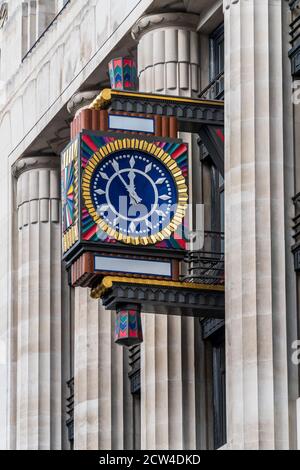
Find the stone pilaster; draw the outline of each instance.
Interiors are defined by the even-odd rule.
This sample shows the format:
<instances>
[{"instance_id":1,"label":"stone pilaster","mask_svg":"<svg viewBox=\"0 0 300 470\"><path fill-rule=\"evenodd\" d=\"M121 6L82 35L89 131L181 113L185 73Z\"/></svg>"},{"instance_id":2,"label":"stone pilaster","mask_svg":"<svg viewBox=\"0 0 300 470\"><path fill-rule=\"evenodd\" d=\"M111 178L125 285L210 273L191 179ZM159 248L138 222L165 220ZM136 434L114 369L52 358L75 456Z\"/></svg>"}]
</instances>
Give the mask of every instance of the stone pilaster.
<instances>
[{"instance_id":1,"label":"stone pilaster","mask_svg":"<svg viewBox=\"0 0 300 470\"><path fill-rule=\"evenodd\" d=\"M141 419L142 449L199 449L199 432L200 428L199 415L199 376L197 372L197 365L200 346L200 326L198 320L170 316L145 314L143 318L144 340L141 350Z\"/></svg>"},{"instance_id":2,"label":"stone pilaster","mask_svg":"<svg viewBox=\"0 0 300 470\"><path fill-rule=\"evenodd\" d=\"M130 382L128 377L129 365L127 350L114 343L115 312L106 311L101 307L101 302L91 299L89 289L75 288L74 318L74 391L75 395L74 408L74 447L78 450L117 449L131 449L133 440L132 431L132 397L130 391ZM84 92L76 93L68 103L68 112L74 116L91 103L99 91L86 91Z\"/></svg>"},{"instance_id":3,"label":"stone pilaster","mask_svg":"<svg viewBox=\"0 0 300 470\"><path fill-rule=\"evenodd\" d=\"M60 207L60 176L59 165L60 161L58 157L32 157L19 160L14 167L14 175L16 179L18 231L15 254L17 270L16 314L14 342L15 346L16 375L11 384L11 393L16 397L10 413L15 421L15 437L11 439L11 445L17 449L34 450L61 449L62 406L61 361L61 244Z\"/></svg>"},{"instance_id":4,"label":"stone pilaster","mask_svg":"<svg viewBox=\"0 0 300 470\"><path fill-rule=\"evenodd\" d=\"M75 288L75 363L74 377L75 391L74 422L74 445L76 450L120 449L132 449L132 426L130 404L132 398L130 392L130 385L128 377L128 361L127 350L114 343L114 334L115 314L104 310L98 301L91 299L88 289Z\"/></svg>"},{"instance_id":5,"label":"stone pilaster","mask_svg":"<svg viewBox=\"0 0 300 470\"><path fill-rule=\"evenodd\" d=\"M141 428L142 440L141 444L143 449L195 449L200 447L199 396L199 375L198 370L200 333L198 320L173 316L145 314L143 318L143 327L144 341L141 347ZM133 28L132 35L138 41L139 92L170 94L181 96L190 96L199 91L199 39L195 29L198 19L197 15L174 12L152 14L141 18ZM191 145L190 170L193 152L191 135L180 136Z\"/></svg>"},{"instance_id":6,"label":"stone pilaster","mask_svg":"<svg viewBox=\"0 0 300 470\"><path fill-rule=\"evenodd\" d=\"M142 17L136 24L132 30L133 38L139 41L138 50L138 62L139 86L140 91L152 93L172 94L182 96L188 96L199 91L199 39L196 29L198 21L198 16L196 15L179 12L171 13L156 13Z\"/></svg>"},{"instance_id":7,"label":"stone pilaster","mask_svg":"<svg viewBox=\"0 0 300 470\"><path fill-rule=\"evenodd\" d=\"M228 447L236 449L286 449L290 446L288 376L288 353L290 346L287 340L287 318L293 314L294 280L285 274L291 269L290 239L285 228L285 220L290 220L287 212L289 204L285 203L285 193L294 191L291 181L291 148L286 144L287 128L283 121L291 119L291 103L285 88L290 85L284 80L285 46L288 42L286 15L287 3L280 0L227 0L224 4L225 26L225 96L226 118L225 126L226 142L225 158L226 270L226 326Z\"/></svg>"}]
</instances>

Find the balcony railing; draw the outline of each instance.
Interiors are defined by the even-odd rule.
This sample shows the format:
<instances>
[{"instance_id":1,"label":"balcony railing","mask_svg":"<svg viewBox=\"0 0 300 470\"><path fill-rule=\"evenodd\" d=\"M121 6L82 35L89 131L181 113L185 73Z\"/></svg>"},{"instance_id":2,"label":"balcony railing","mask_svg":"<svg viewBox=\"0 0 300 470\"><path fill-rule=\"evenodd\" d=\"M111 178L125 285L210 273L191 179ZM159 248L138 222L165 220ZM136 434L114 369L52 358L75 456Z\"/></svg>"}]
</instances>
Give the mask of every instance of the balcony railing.
<instances>
[{"instance_id":1,"label":"balcony railing","mask_svg":"<svg viewBox=\"0 0 300 470\"><path fill-rule=\"evenodd\" d=\"M224 285L225 281L225 276L224 269L225 265L224 248L224 233L208 231L204 235L204 244L203 249L195 251L188 252L185 259L186 267L186 273L182 278L183 281L188 282L194 282L203 284L218 285Z\"/></svg>"},{"instance_id":2,"label":"balcony railing","mask_svg":"<svg viewBox=\"0 0 300 470\"><path fill-rule=\"evenodd\" d=\"M68 431L68 439L70 443L71 447L74 441L74 377L67 382L67 386L69 390L69 394L66 401L66 405L67 417L66 424Z\"/></svg>"},{"instance_id":3,"label":"balcony railing","mask_svg":"<svg viewBox=\"0 0 300 470\"><path fill-rule=\"evenodd\" d=\"M63 7L61 9L58 13L53 19L48 26L38 38L36 41L24 56L22 59L22 62L29 56L41 40L50 29L56 21L68 6L71 2L71 0L67 0Z\"/></svg>"},{"instance_id":4,"label":"balcony railing","mask_svg":"<svg viewBox=\"0 0 300 470\"><path fill-rule=\"evenodd\" d=\"M141 366L140 364L141 360L141 352L140 345L136 345L129 348L129 362L130 370L128 375L130 380L131 386L131 393L134 394L140 393L141 383L141 376L140 372Z\"/></svg>"},{"instance_id":5,"label":"balcony railing","mask_svg":"<svg viewBox=\"0 0 300 470\"><path fill-rule=\"evenodd\" d=\"M0 30L3 27L8 18L8 2L3 2L0 6Z\"/></svg>"},{"instance_id":6,"label":"balcony railing","mask_svg":"<svg viewBox=\"0 0 300 470\"><path fill-rule=\"evenodd\" d=\"M213 99L217 100L220 99L220 100L224 99L224 72L222 71L221 73L216 76L214 80L213 80L200 92L199 97L201 99Z\"/></svg>"},{"instance_id":7,"label":"balcony railing","mask_svg":"<svg viewBox=\"0 0 300 470\"><path fill-rule=\"evenodd\" d=\"M295 271L300 272L300 191L293 199L294 204L295 208L295 216L293 219L293 227L292 227L294 232L293 236L294 240L294 243L292 247L292 251L294 255L294 263Z\"/></svg>"},{"instance_id":8,"label":"balcony railing","mask_svg":"<svg viewBox=\"0 0 300 470\"><path fill-rule=\"evenodd\" d=\"M290 42L291 48L289 52L289 56L291 60L292 72L293 77L300 77L300 13L297 17L296 15L290 25ZM290 6L293 11L296 7L299 3L300 5L300 0L290 2Z\"/></svg>"},{"instance_id":9,"label":"balcony railing","mask_svg":"<svg viewBox=\"0 0 300 470\"><path fill-rule=\"evenodd\" d=\"M293 219L294 224L293 226L294 234L293 236L295 240L295 242L300 242L300 192L294 196L293 200L295 208L295 212L296 214L294 218Z\"/></svg>"},{"instance_id":10,"label":"balcony railing","mask_svg":"<svg viewBox=\"0 0 300 470\"><path fill-rule=\"evenodd\" d=\"M289 5L291 9L292 10L293 10L300 4L300 0L289 0Z\"/></svg>"}]
</instances>

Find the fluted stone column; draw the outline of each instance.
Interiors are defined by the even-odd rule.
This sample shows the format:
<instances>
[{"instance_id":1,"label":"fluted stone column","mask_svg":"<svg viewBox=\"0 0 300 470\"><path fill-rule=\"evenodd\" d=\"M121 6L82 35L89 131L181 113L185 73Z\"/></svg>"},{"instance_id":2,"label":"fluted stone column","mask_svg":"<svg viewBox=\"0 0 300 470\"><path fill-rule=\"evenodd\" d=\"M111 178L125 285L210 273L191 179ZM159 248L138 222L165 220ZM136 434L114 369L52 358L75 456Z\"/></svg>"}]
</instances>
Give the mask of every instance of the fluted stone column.
<instances>
[{"instance_id":1,"label":"fluted stone column","mask_svg":"<svg viewBox=\"0 0 300 470\"><path fill-rule=\"evenodd\" d=\"M141 417L142 449L196 449L200 447L199 358L201 336L198 319L160 315L144 314L143 319L144 342L141 347ZM197 15L174 12L153 14L142 17L133 28L132 35L138 42L139 92L170 94L181 96L191 96L199 91L199 40L196 30L198 19ZM193 153L198 156L198 145L194 145L190 134L179 135L190 144L190 172ZM192 201L192 184L190 190Z\"/></svg>"},{"instance_id":2,"label":"fluted stone column","mask_svg":"<svg viewBox=\"0 0 300 470\"><path fill-rule=\"evenodd\" d=\"M287 449L290 445L288 375L290 344L287 339L288 321L293 321L295 314L295 285L290 248L291 244L290 221L293 186L291 175L292 147L287 122L291 122L290 75L287 61L288 33L287 2L279 0L226 0L224 4L225 26L225 98L226 118L225 127L226 143L225 158L226 278L226 338L228 447L236 449ZM293 407L294 416L296 404L294 400Z\"/></svg>"},{"instance_id":3,"label":"fluted stone column","mask_svg":"<svg viewBox=\"0 0 300 470\"><path fill-rule=\"evenodd\" d=\"M58 157L33 157L20 159L14 167L17 193L18 234L15 252L17 269L16 330L15 334L16 376L11 385L11 391L15 397L14 411L12 410L15 421L15 434L14 445L17 449L32 450L61 449L62 404L61 373L61 240L60 213L60 161Z\"/></svg>"},{"instance_id":4,"label":"fluted stone column","mask_svg":"<svg viewBox=\"0 0 300 470\"><path fill-rule=\"evenodd\" d=\"M74 365L74 391L75 395L74 408L74 447L78 450L117 449L132 449L133 436L132 431L132 397L130 391L130 382L128 377L129 365L127 350L115 344L114 339L115 312L105 311L100 302L91 298L89 288L75 288ZM74 116L91 103L100 90L76 93L68 103L68 111Z\"/></svg>"},{"instance_id":5,"label":"fluted stone column","mask_svg":"<svg viewBox=\"0 0 300 470\"><path fill-rule=\"evenodd\" d=\"M76 288L75 293L75 368L74 375L75 395L74 418L74 446L76 450L120 449L132 449L132 422L130 385L128 377L128 371L129 363L126 349L114 344L114 335L115 313L104 310L98 301L91 298L88 289Z\"/></svg>"},{"instance_id":6,"label":"fluted stone column","mask_svg":"<svg viewBox=\"0 0 300 470\"><path fill-rule=\"evenodd\" d=\"M144 342L141 349L141 417L142 449L199 449L199 431L200 427L199 416L200 409L199 398L199 371L197 366L200 348L200 323L195 319L183 319L173 316L144 314L143 321Z\"/></svg>"},{"instance_id":7,"label":"fluted stone column","mask_svg":"<svg viewBox=\"0 0 300 470\"><path fill-rule=\"evenodd\" d=\"M172 94L182 96L188 96L199 91L199 39L196 29L199 18L197 15L178 12L171 13L156 13L142 17L136 24L132 30L133 38L139 41L138 48L138 63L139 85L140 91L152 93Z\"/></svg>"}]
</instances>

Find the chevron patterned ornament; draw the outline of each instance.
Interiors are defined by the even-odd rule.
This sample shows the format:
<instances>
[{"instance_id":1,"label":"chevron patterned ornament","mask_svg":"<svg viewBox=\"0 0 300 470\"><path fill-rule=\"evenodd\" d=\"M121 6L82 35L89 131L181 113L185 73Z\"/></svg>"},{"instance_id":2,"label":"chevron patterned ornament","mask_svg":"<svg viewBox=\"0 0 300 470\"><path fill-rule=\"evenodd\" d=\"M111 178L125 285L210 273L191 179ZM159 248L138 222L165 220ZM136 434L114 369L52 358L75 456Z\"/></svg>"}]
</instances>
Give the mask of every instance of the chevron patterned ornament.
<instances>
[{"instance_id":1,"label":"chevron patterned ornament","mask_svg":"<svg viewBox=\"0 0 300 470\"><path fill-rule=\"evenodd\" d=\"M81 169L83 173L96 154L106 151L106 148L123 144L117 144L118 139L110 135L99 135L93 132L83 131L81 135L81 141L80 145L81 155ZM99 242L107 244L120 245L120 242L110 233L102 229L100 224L95 221L91 215L86 205L82 204L80 213L81 217L81 237L84 242ZM183 176L187 181L188 173L188 148L187 144L176 141L166 141L159 140L152 143L157 147L170 156L181 170ZM165 238L154 245L159 249L178 250L185 250L187 241L184 234L188 233L188 221L184 219L182 225L179 226L177 230L171 233L171 236ZM139 147L134 147L138 152L142 145L135 140L130 143Z\"/></svg>"},{"instance_id":2,"label":"chevron patterned ornament","mask_svg":"<svg viewBox=\"0 0 300 470\"><path fill-rule=\"evenodd\" d=\"M115 342L120 345L129 347L135 345L139 344L143 342L143 337L141 321L141 312L140 305L133 304L131 305L126 304L120 306L117 308L115 330Z\"/></svg>"},{"instance_id":3,"label":"chevron patterned ornament","mask_svg":"<svg viewBox=\"0 0 300 470\"><path fill-rule=\"evenodd\" d=\"M109 73L111 85L111 88L115 90L135 90L137 83L137 73L135 61L129 57L119 58L114 59L109 62Z\"/></svg>"}]
</instances>

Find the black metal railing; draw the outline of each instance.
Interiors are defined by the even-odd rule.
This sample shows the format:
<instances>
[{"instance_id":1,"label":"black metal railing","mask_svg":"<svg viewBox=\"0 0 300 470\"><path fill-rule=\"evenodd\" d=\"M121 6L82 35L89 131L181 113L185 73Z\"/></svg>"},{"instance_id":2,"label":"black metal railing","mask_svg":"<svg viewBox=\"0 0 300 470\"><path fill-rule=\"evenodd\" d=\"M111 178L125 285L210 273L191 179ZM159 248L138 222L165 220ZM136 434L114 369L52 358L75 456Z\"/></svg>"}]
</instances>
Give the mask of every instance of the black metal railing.
<instances>
[{"instance_id":1,"label":"black metal railing","mask_svg":"<svg viewBox=\"0 0 300 470\"><path fill-rule=\"evenodd\" d=\"M1 6L0 7L0 30L3 27L8 18L8 2L3 2Z\"/></svg>"},{"instance_id":2,"label":"black metal railing","mask_svg":"<svg viewBox=\"0 0 300 470\"><path fill-rule=\"evenodd\" d=\"M140 345L136 345L129 348L129 362L130 370L128 375L130 380L131 386L131 392L132 394L136 394L140 393L141 383L140 371L141 367L141 354Z\"/></svg>"},{"instance_id":3,"label":"black metal railing","mask_svg":"<svg viewBox=\"0 0 300 470\"><path fill-rule=\"evenodd\" d=\"M289 0L289 5L291 10L293 10L300 4L300 0Z\"/></svg>"},{"instance_id":4,"label":"black metal railing","mask_svg":"<svg viewBox=\"0 0 300 470\"><path fill-rule=\"evenodd\" d=\"M69 390L69 395L67 398L66 403L66 407L67 417L66 424L68 431L68 439L70 443L71 448L72 447L74 442L74 377L67 382L67 386Z\"/></svg>"},{"instance_id":5,"label":"black metal railing","mask_svg":"<svg viewBox=\"0 0 300 470\"><path fill-rule=\"evenodd\" d=\"M299 15L291 22L290 27L290 31L289 33L291 37L290 42L292 48L300 44L300 15Z\"/></svg>"},{"instance_id":6,"label":"black metal railing","mask_svg":"<svg viewBox=\"0 0 300 470\"><path fill-rule=\"evenodd\" d=\"M294 78L300 78L300 9L299 11L300 0L296 1L290 1L289 4L292 11L292 15L293 19L290 25L290 45L291 47L289 51L289 57L291 61L291 71Z\"/></svg>"},{"instance_id":7,"label":"black metal railing","mask_svg":"<svg viewBox=\"0 0 300 470\"><path fill-rule=\"evenodd\" d=\"M224 99L224 71L220 73L200 92L199 97L201 99L213 99L220 100Z\"/></svg>"},{"instance_id":8,"label":"black metal railing","mask_svg":"<svg viewBox=\"0 0 300 470\"><path fill-rule=\"evenodd\" d=\"M204 233L204 243L202 249L188 252L185 258L186 268L186 273L182 277L183 282L193 282L214 285L224 285L225 281L225 268L224 245L224 233L208 231Z\"/></svg>"},{"instance_id":9,"label":"black metal railing","mask_svg":"<svg viewBox=\"0 0 300 470\"><path fill-rule=\"evenodd\" d=\"M295 208L295 216L293 219L293 228L294 232L293 237L295 241L295 243L300 242L300 192L294 196L293 200Z\"/></svg>"},{"instance_id":10,"label":"black metal railing","mask_svg":"<svg viewBox=\"0 0 300 470\"><path fill-rule=\"evenodd\" d=\"M67 0L67 1L61 9L53 19L47 27L43 32L38 38L36 41L27 52L22 59L22 62L29 56L36 47L41 40L50 29L56 21L68 6L71 2L71 0Z\"/></svg>"}]
</instances>

